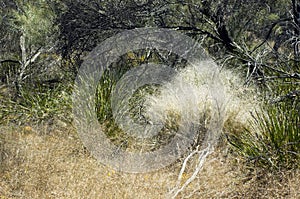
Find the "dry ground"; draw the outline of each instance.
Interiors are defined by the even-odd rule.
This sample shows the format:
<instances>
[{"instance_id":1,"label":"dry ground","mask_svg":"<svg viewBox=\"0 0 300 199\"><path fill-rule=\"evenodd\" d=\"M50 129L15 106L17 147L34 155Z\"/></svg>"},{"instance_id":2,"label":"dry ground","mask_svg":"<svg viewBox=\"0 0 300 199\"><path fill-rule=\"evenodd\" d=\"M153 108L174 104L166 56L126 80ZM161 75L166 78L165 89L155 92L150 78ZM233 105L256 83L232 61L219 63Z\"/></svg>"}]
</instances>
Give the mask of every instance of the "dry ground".
<instances>
[{"instance_id":1,"label":"dry ground","mask_svg":"<svg viewBox=\"0 0 300 199\"><path fill-rule=\"evenodd\" d=\"M84 148L72 127L61 128L54 130L46 126L42 127L9 127L1 126L0 131L0 199L13 198L78 198L122 199L126 198L131 199L140 198L151 199L166 198L166 194L174 187L180 167L180 162L176 163L168 168L155 172L143 174L131 174L119 173L97 162ZM200 175L178 198L296 198L300 198L300 171L290 171L272 174L256 169L251 172L236 158L226 152L225 147L217 150L209 159ZM188 179L189 171L184 176Z\"/></svg>"}]
</instances>

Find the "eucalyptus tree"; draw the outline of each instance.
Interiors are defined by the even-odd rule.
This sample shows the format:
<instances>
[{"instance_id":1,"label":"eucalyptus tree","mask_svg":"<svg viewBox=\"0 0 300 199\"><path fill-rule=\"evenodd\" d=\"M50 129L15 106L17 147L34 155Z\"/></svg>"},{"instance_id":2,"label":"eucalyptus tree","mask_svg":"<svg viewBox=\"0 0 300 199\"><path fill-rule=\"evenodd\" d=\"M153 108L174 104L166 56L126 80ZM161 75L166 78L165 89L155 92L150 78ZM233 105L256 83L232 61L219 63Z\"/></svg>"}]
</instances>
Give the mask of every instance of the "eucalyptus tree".
<instances>
[{"instance_id":1,"label":"eucalyptus tree","mask_svg":"<svg viewBox=\"0 0 300 199\"><path fill-rule=\"evenodd\" d=\"M1 28L0 32L1 36L0 43L1 41L1 67L0 69L3 83L14 84L19 94L25 81L26 82L38 79L41 75L45 75L55 59L50 55L55 52L54 47L56 46L55 39L58 30L54 23L56 16L54 10L53 3L44 0L34 1L24 1L16 0L12 1L3 1L1 5Z\"/></svg>"}]
</instances>

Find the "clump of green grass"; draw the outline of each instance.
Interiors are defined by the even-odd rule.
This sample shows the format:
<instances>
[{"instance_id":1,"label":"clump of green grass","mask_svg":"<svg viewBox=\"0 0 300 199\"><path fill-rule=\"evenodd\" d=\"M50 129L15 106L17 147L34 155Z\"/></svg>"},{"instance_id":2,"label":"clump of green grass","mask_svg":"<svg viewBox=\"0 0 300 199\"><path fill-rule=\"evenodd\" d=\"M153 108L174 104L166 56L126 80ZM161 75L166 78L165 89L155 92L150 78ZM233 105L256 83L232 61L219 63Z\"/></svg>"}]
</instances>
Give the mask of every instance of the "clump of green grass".
<instances>
[{"instance_id":1,"label":"clump of green grass","mask_svg":"<svg viewBox=\"0 0 300 199\"><path fill-rule=\"evenodd\" d=\"M0 123L15 123L19 125L29 123L34 124L52 121L55 118L65 122L71 122L70 114L71 110L71 100L70 96L71 91L70 86L58 85L53 88L49 88L41 85L35 86L27 86L29 85L23 87L18 97L5 98L1 98Z\"/></svg>"},{"instance_id":2,"label":"clump of green grass","mask_svg":"<svg viewBox=\"0 0 300 199\"><path fill-rule=\"evenodd\" d=\"M291 169L300 167L300 132L299 127L300 121L299 112L296 108L295 103L294 105L286 101L276 104L266 104L264 108L264 112L256 112L252 114L253 120L251 121L250 128L245 128L243 133L239 134L231 134L229 137L229 141L235 150L250 163L252 163L256 166L274 170L283 169Z\"/></svg>"},{"instance_id":3,"label":"clump of green grass","mask_svg":"<svg viewBox=\"0 0 300 199\"><path fill-rule=\"evenodd\" d=\"M111 94L111 93L116 84L116 80L113 78L112 74L109 73L109 71L105 71L102 78L101 78L99 83L97 87L95 100L96 100L96 110L97 117L100 122L103 122L112 118L111 101L110 102Z\"/></svg>"},{"instance_id":4,"label":"clump of green grass","mask_svg":"<svg viewBox=\"0 0 300 199\"><path fill-rule=\"evenodd\" d=\"M95 105L97 117L98 121L101 122L101 123L112 119L111 100L111 94L116 85L118 81L130 68L134 67L133 65L129 64L127 59L128 59L129 54L133 54L132 53L128 53L121 58L116 63L111 65L110 68L104 71L102 76L99 82L98 83L96 90L95 99Z\"/></svg>"}]
</instances>

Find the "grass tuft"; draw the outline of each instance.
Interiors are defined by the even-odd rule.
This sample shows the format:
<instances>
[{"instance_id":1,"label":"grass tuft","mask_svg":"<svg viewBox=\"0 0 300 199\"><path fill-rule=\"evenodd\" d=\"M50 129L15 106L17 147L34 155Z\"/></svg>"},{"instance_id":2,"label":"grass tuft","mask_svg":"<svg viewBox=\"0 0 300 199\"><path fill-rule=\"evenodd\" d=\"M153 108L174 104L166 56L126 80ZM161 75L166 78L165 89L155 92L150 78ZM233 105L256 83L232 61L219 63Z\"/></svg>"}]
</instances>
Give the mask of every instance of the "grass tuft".
<instances>
[{"instance_id":1,"label":"grass tuft","mask_svg":"<svg viewBox=\"0 0 300 199\"><path fill-rule=\"evenodd\" d=\"M4 93L0 93L1 108L0 113L0 121L2 124L6 123L14 123L18 125L33 124L37 124L52 121L55 119L65 122L71 122L70 111L71 113L71 100L70 96L71 91L70 86L59 85L51 89L43 87L42 85L32 86L23 87L19 96L15 97L6 98Z\"/></svg>"},{"instance_id":2,"label":"grass tuft","mask_svg":"<svg viewBox=\"0 0 300 199\"><path fill-rule=\"evenodd\" d=\"M251 127L247 129L245 128L243 133L239 134L231 134L229 137L229 141L236 151L249 162L253 163L255 166L273 170L289 169L300 168L300 148L299 113L297 109L292 106L287 102L282 102L281 104L265 105L265 109L264 113L260 113L256 112L252 114L252 118Z\"/></svg>"}]
</instances>

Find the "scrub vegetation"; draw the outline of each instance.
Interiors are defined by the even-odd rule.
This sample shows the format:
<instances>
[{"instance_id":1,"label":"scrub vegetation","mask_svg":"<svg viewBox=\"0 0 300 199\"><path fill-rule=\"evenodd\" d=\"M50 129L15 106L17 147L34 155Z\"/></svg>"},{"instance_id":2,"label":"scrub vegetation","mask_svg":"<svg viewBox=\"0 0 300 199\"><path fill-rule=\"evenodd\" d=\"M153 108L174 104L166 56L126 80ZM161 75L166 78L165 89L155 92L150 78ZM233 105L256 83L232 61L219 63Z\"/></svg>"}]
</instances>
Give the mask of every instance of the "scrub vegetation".
<instances>
[{"instance_id":1,"label":"scrub vegetation","mask_svg":"<svg viewBox=\"0 0 300 199\"><path fill-rule=\"evenodd\" d=\"M190 179L194 179L177 194L175 198L300 198L300 177L300 2L295 0L240 1L236 0L202 1L182 0L130 0L126 1L116 0L35 0L1 0L0 6L0 198L172 198L173 187L182 187ZM121 173L99 163L82 144L73 125L72 106L72 96L74 81L85 56L102 41L123 31L142 27L168 28L190 36L202 46L220 68L218 83L224 93L222 100L222 124L221 131L214 141L214 149L207 157L196 176L192 178L198 163L196 157L188 154L169 166L155 172L140 174ZM199 154L197 149L201 147L210 128L210 121L219 112L212 108L213 99L209 98L208 81L211 77L211 65L200 63L195 65L198 71L177 55L157 49L140 49L123 55L104 72L95 93L96 112L98 120L110 140L124 150L135 151L153 151L170 141L184 120L192 120L197 126L197 136L194 143L190 148L191 154ZM111 94L117 83L127 71L146 63L153 63L171 66L178 72L166 85L147 85L136 90L129 101L130 115L134 121L142 125L159 120L163 128L156 136L145 139L138 139L126 134L115 122L111 108Z\"/></svg>"}]
</instances>

